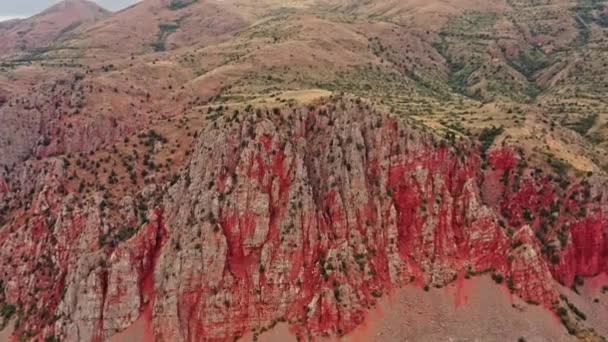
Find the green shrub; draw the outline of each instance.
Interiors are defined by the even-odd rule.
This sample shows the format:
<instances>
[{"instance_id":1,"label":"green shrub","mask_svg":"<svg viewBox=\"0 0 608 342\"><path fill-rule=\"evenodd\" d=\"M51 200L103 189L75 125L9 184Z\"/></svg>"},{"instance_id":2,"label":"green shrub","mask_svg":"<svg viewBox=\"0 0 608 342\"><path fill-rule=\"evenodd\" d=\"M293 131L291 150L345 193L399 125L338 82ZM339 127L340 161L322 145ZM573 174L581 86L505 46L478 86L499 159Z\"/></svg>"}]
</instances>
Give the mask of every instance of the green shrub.
<instances>
[{"instance_id":1,"label":"green shrub","mask_svg":"<svg viewBox=\"0 0 608 342\"><path fill-rule=\"evenodd\" d=\"M532 214L529 208L524 208L523 217L526 221L530 222L534 219L533 218Z\"/></svg>"},{"instance_id":2,"label":"green shrub","mask_svg":"<svg viewBox=\"0 0 608 342\"><path fill-rule=\"evenodd\" d=\"M581 135L586 135L589 130L594 126L597 120L598 116L597 114L590 114L592 115L587 115L579 120L567 126L570 128L575 131Z\"/></svg>"},{"instance_id":3,"label":"green shrub","mask_svg":"<svg viewBox=\"0 0 608 342\"><path fill-rule=\"evenodd\" d=\"M507 282L507 286L509 289L509 290L513 292L515 289L513 281L511 277L508 277L506 281Z\"/></svg>"},{"instance_id":4,"label":"green shrub","mask_svg":"<svg viewBox=\"0 0 608 342\"><path fill-rule=\"evenodd\" d=\"M196 2L198 0L172 0L168 6L169 9L174 11L177 10L188 7L189 6Z\"/></svg>"},{"instance_id":5,"label":"green shrub","mask_svg":"<svg viewBox=\"0 0 608 342\"><path fill-rule=\"evenodd\" d=\"M569 302L567 304L571 311L576 315L583 320L586 320L586 315L581 311L573 304Z\"/></svg>"},{"instance_id":6,"label":"green shrub","mask_svg":"<svg viewBox=\"0 0 608 342\"><path fill-rule=\"evenodd\" d=\"M497 284L501 284L503 281L503 276L499 273L494 273L493 275L492 273L492 278Z\"/></svg>"},{"instance_id":7,"label":"green shrub","mask_svg":"<svg viewBox=\"0 0 608 342\"><path fill-rule=\"evenodd\" d=\"M153 41L152 46L155 52L161 52L166 50L165 43L164 41L158 41L158 40L154 42Z\"/></svg>"},{"instance_id":8,"label":"green shrub","mask_svg":"<svg viewBox=\"0 0 608 342\"><path fill-rule=\"evenodd\" d=\"M574 278L574 282L577 286L581 286L584 285L584 279L581 275L577 274Z\"/></svg>"},{"instance_id":9,"label":"green shrub","mask_svg":"<svg viewBox=\"0 0 608 342\"><path fill-rule=\"evenodd\" d=\"M561 160L556 159L550 156L547 160L549 164L553 169L555 173L561 176L561 175L565 175L570 167L571 166L567 163Z\"/></svg>"},{"instance_id":10,"label":"green shrub","mask_svg":"<svg viewBox=\"0 0 608 342\"><path fill-rule=\"evenodd\" d=\"M4 322L9 321L15 312L16 311L16 307L14 305L6 303L1 303L0 306L0 317L1 317L6 321Z\"/></svg>"},{"instance_id":11,"label":"green shrub","mask_svg":"<svg viewBox=\"0 0 608 342\"><path fill-rule=\"evenodd\" d=\"M117 239L122 242L123 241L125 241L131 238L136 232L136 230L132 227L127 227L120 230L117 235Z\"/></svg>"},{"instance_id":12,"label":"green shrub","mask_svg":"<svg viewBox=\"0 0 608 342\"><path fill-rule=\"evenodd\" d=\"M523 242L521 240L518 240L514 241L511 245L511 246L514 250L515 249L521 246L522 244L523 246Z\"/></svg>"},{"instance_id":13,"label":"green shrub","mask_svg":"<svg viewBox=\"0 0 608 342\"><path fill-rule=\"evenodd\" d=\"M502 126L498 127L493 126L490 128L484 128L481 132L478 139L481 143L481 150L484 155L487 151L492 145L497 136L498 136L504 132L504 128Z\"/></svg>"},{"instance_id":14,"label":"green shrub","mask_svg":"<svg viewBox=\"0 0 608 342\"><path fill-rule=\"evenodd\" d=\"M334 296L337 302L341 302L341 294L339 289L337 288L335 288L334 291Z\"/></svg>"}]
</instances>

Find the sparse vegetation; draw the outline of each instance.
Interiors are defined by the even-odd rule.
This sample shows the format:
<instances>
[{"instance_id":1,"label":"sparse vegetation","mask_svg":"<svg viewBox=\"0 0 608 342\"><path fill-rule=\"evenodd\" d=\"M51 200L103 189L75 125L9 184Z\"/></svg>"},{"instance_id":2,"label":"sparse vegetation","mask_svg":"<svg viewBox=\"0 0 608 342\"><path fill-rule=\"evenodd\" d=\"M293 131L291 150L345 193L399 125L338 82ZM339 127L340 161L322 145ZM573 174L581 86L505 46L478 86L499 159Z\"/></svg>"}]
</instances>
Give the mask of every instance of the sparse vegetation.
<instances>
[{"instance_id":1,"label":"sparse vegetation","mask_svg":"<svg viewBox=\"0 0 608 342\"><path fill-rule=\"evenodd\" d=\"M197 1L198 0L171 0L171 1L168 6L169 9L174 11L182 9L187 7L191 5Z\"/></svg>"},{"instance_id":2,"label":"sparse vegetation","mask_svg":"<svg viewBox=\"0 0 608 342\"><path fill-rule=\"evenodd\" d=\"M573 304L571 302L567 302L567 304L571 311L577 316L583 320L586 320L586 315L581 311Z\"/></svg>"},{"instance_id":3,"label":"sparse vegetation","mask_svg":"<svg viewBox=\"0 0 608 342\"><path fill-rule=\"evenodd\" d=\"M497 127L493 126L489 128L484 128L481 132L478 139L481 143L481 150L484 155L492 145L497 136L503 133L504 129L503 127Z\"/></svg>"},{"instance_id":4,"label":"sparse vegetation","mask_svg":"<svg viewBox=\"0 0 608 342\"><path fill-rule=\"evenodd\" d=\"M535 73L545 68L550 64L547 57L541 49L537 48L534 48L529 50L520 52L517 58L511 61L512 66L515 68L528 78L528 80L533 82Z\"/></svg>"},{"instance_id":5,"label":"sparse vegetation","mask_svg":"<svg viewBox=\"0 0 608 342\"><path fill-rule=\"evenodd\" d=\"M596 114L590 114L592 115L587 115L581 118L577 121L569 125L569 127L581 135L585 136L588 132L595 124L597 120L598 115Z\"/></svg>"},{"instance_id":6,"label":"sparse vegetation","mask_svg":"<svg viewBox=\"0 0 608 342\"><path fill-rule=\"evenodd\" d=\"M174 32L179 28L179 23L160 23L159 26L159 32L156 40L152 45L155 52L161 52L166 50L166 38Z\"/></svg>"},{"instance_id":7,"label":"sparse vegetation","mask_svg":"<svg viewBox=\"0 0 608 342\"><path fill-rule=\"evenodd\" d=\"M548 164L551 166L555 173L561 176L565 175L568 171L570 169L570 165L567 163L561 160L559 160L553 157L554 156L549 156L547 160Z\"/></svg>"},{"instance_id":8,"label":"sparse vegetation","mask_svg":"<svg viewBox=\"0 0 608 342\"><path fill-rule=\"evenodd\" d=\"M2 330L11 319L16 312L16 308L14 305L4 302L0 302L0 316L2 319L2 321L0 321L0 330Z\"/></svg>"},{"instance_id":9,"label":"sparse vegetation","mask_svg":"<svg viewBox=\"0 0 608 342\"><path fill-rule=\"evenodd\" d=\"M497 284L501 284L503 282L503 278L502 274L498 273L494 273L493 275L492 273L492 278Z\"/></svg>"},{"instance_id":10,"label":"sparse vegetation","mask_svg":"<svg viewBox=\"0 0 608 342\"><path fill-rule=\"evenodd\" d=\"M127 227L120 230L117 235L117 239L120 241L125 241L131 238L136 232L136 230L132 227Z\"/></svg>"}]
</instances>

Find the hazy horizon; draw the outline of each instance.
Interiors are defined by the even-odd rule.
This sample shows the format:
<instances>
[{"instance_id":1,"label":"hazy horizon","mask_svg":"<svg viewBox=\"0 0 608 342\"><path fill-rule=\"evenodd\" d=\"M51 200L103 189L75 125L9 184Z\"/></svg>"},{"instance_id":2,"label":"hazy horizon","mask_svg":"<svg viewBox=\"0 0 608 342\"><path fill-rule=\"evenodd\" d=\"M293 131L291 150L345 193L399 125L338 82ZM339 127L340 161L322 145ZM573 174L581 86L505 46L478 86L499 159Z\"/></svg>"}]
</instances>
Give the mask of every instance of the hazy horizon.
<instances>
[{"instance_id":1,"label":"hazy horizon","mask_svg":"<svg viewBox=\"0 0 608 342\"><path fill-rule=\"evenodd\" d=\"M61 0L28 0L27 2L13 1L3 2L5 1L0 1L0 22L17 18L25 18L30 17L57 3L61 2ZM139 1L140 0L88 0L94 2L108 10L117 11L129 6Z\"/></svg>"},{"instance_id":2,"label":"hazy horizon","mask_svg":"<svg viewBox=\"0 0 608 342\"><path fill-rule=\"evenodd\" d=\"M20 18L22 17L10 16L4 16L0 15L0 22L1 22L13 19Z\"/></svg>"}]
</instances>

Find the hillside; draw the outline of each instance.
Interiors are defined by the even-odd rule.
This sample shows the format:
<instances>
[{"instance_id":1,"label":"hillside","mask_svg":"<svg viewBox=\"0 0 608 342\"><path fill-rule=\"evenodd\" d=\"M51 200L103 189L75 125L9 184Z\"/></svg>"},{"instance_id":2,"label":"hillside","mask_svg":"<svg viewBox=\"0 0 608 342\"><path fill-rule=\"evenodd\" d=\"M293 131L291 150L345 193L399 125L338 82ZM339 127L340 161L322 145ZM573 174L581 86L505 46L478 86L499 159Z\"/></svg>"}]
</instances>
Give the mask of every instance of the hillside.
<instances>
[{"instance_id":1,"label":"hillside","mask_svg":"<svg viewBox=\"0 0 608 342\"><path fill-rule=\"evenodd\" d=\"M328 0L145 0L114 14L85 1L67 0L29 19L0 24L0 95L0 337L60 341L144 341L259 340L323 340L338 337L348 340L527 339L601 341L608 333L608 216L607 100L608 2L600 0L382 1Z\"/></svg>"},{"instance_id":2,"label":"hillside","mask_svg":"<svg viewBox=\"0 0 608 342\"><path fill-rule=\"evenodd\" d=\"M85 0L64 0L37 15L27 19L19 20L13 20L6 22L0 23L0 41L2 41L0 48L0 56L13 53L30 52L37 50L43 50L52 44L62 39L83 24L89 23L109 15L109 12L92 2Z\"/></svg>"}]
</instances>

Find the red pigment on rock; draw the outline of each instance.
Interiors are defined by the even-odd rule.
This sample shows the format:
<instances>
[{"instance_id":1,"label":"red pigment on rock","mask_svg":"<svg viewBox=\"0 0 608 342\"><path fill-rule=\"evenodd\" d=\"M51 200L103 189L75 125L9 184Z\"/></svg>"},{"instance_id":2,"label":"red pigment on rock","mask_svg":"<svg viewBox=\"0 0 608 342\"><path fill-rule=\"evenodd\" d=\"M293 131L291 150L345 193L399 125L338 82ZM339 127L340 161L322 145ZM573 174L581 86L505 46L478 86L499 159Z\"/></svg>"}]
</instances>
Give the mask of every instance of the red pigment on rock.
<instances>
[{"instance_id":1,"label":"red pigment on rock","mask_svg":"<svg viewBox=\"0 0 608 342\"><path fill-rule=\"evenodd\" d=\"M455 305L466 305L465 270L497 272L510 282L516 295L549 306L557 296L551 280L555 278L570 284L575 275L591 276L607 270L606 218L586 196L586 184L561 185L552 178L526 170L518 175L519 156L506 147L489 151L487 168L481 171L481 159L471 147L442 145L392 119L362 115L353 121L317 108L315 112L288 120L280 117L256 127L276 127L256 136L254 145L239 134L247 131L247 122L225 124L233 129L217 147L230 152L217 161L208 159L220 174L192 181L191 187L203 195L220 196L211 203L214 216L204 223L220 230L207 238L204 253L218 253L205 264L212 274L197 274L198 267L183 272L177 265L191 256L191 224L173 227L171 241L182 245L181 249L162 249L168 239L162 210L156 209L156 217L123 246L130 263L138 270L140 313L147 323L145 339L173 339L176 332L186 341L226 340L282 318L291 323L289 328L300 336L347 333L363 322L377 295L391 288L407 285L445 286L456 278ZM31 240L44 241L50 236L42 220L33 220L27 234ZM180 283L173 303L156 294L162 290L164 276ZM47 290L38 298L54 311L65 284L59 283L56 290ZM26 280L17 279L6 292L12 303L25 297ZM62 232L68 243L81 233L84 218L75 216L72 225ZM55 214L59 203L52 193L42 193L33 206L37 211L47 202ZM161 309L174 310L180 327L164 327ZM55 249L60 271L68 268L69 246ZM37 255L50 248L28 241L18 253ZM105 298L108 279L102 273L101 292L104 302L119 304L122 296L120 289L114 297ZM193 191L177 199L176 204L198 209L198 198L191 199ZM58 281L41 272L34 273L41 288ZM28 327L39 330L50 323L35 319ZM173 207L169 217L180 216L181 208ZM0 241L7 241L9 236L0 229ZM255 232L260 222L268 222L261 232ZM568 236L562 247L557 233ZM202 139L201 156L209 148ZM552 255L559 257L559 263L550 263ZM256 208L251 199L261 199ZM213 180L216 189L207 188ZM34 306L30 299L25 306ZM176 264L163 265L166 260Z\"/></svg>"},{"instance_id":2,"label":"red pigment on rock","mask_svg":"<svg viewBox=\"0 0 608 342\"><path fill-rule=\"evenodd\" d=\"M5 179L3 179L5 178L0 176L0 192L6 193L9 192L9 188L7 183Z\"/></svg>"},{"instance_id":3,"label":"red pigment on rock","mask_svg":"<svg viewBox=\"0 0 608 342\"><path fill-rule=\"evenodd\" d=\"M465 275L466 271L464 269L459 272L457 277L456 280L456 291L454 297L454 303L455 307L459 307L468 303L468 297L467 292L465 288L465 280L466 282Z\"/></svg>"},{"instance_id":4,"label":"red pigment on rock","mask_svg":"<svg viewBox=\"0 0 608 342\"><path fill-rule=\"evenodd\" d=\"M488 160L491 166L496 169L501 171L506 170L512 169L516 166L518 162L518 158L515 154L510 148L506 147L492 149L488 154Z\"/></svg>"},{"instance_id":5,"label":"red pigment on rock","mask_svg":"<svg viewBox=\"0 0 608 342\"><path fill-rule=\"evenodd\" d=\"M132 262L140 265L139 275L140 309L140 316L144 318L146 325L145 330L144 341L153 341L154 329L152 321L153 316L152 313L156 292L154 282L156 265L162 249L168 238L168 233L164 224L162 209L158 208L154 210L155 220L146 225L142 229L134 239L133 244L137 248L135 257L138 259Z\"/></svg>"}]
</instances>

